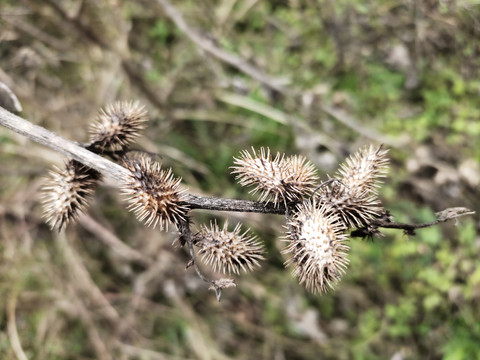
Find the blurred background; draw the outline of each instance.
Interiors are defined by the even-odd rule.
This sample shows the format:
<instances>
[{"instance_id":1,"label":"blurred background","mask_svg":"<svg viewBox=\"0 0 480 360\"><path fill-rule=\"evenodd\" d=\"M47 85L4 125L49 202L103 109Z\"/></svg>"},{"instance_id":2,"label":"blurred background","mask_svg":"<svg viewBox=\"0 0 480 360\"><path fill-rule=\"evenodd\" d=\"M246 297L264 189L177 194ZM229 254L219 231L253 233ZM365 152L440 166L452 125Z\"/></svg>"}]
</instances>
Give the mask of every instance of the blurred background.
<instances>
[{"instance_id":1,"label":"blurred background","mask_svg":"<svg viewBox=\"0 0 480 360\"><path fill-rule=\"evenodd\" d=\"M434 220L434 213L455 205L479 210L480 64L480 3L472 0L376 1L346 0L208 0L186 1L144 0L0 0L0 79L16 93L23 107L21 116L76 142L88 141L88 128L102 107L117 100L139 100L148 109L151 120L137 148L157 153L193 193L252 200L247 190L236 185L229 168L240 150L267 145L274 152L305 155L318 167L321 178L326 179L348 155L367 143L382 143L390 149L391 169L380 194L395 220L414 223ZM40 190L50 167L65 162L62 156L1 127L0 132L0 359L45 359L277 359L480 359L480 242L478 217L472 216L418 231L417 236L406 236L400 231L385 231L386 237L373 241L351 240L350 267L335 291L320 295L309 294L283 265L283 216L194 211L195 226L214 219L245 223L265 243L268 258L258 271L236 277L237 288L225 290L220 303L191 269L184 270L188 259L185 249L172 246L177 234L145 228L128 210L114 183L108 180L97 190L87 214L60 234L50 231L42 219Z\"/></svg>"}]
</instances>

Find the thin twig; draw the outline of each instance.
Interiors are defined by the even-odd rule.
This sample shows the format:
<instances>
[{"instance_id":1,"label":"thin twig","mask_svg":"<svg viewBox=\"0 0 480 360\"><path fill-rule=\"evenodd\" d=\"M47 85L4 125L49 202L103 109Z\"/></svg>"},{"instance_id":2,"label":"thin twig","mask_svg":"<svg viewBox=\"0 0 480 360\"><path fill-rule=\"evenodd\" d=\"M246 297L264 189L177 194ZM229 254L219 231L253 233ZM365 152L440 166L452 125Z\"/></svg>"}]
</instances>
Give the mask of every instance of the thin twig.
<instances>
[{"instance_id":1,"label":"thin twig","mask_svg":"<svg viewBox=\"0 0 480 360\"><path fill-rule=\"evenodd\" d=\"M430 222L418 224L411 224L395 222L386 222L383 220L374 220L369 226L376 227L388 228L397 229L403 229L407 233L413 235L415 230L418 229L434 226L440 223L455 219L462 216L472 215L476 212L469 209L461 207L456 207L454 208L449 208L435 214L438 218L435 220Z\"/></svg>"},{"instance_id":2,"label":"thin twig","mask_svg":"<svg viewBox=\"0 0 480 360\"><path fill-rule=\"evenodd\" d=\"M188 248L191 261L190 263L194 268L197 274L203 281L208 283L212 283L212 280L208 279L201 271L199 267L196 259L196 255L193 247L193 243L190 226L189 219L183 222L179 225L179 229L181 238L181 243L186 243Z\"/></svg>"},{"instance_id":3,"label":"thin twig","mask_svg":"<svg viewBox=\"0 0 480 360\"><path fill-rule=\"evenodd\" d=\"M201 271L198 265L195 252L193 245L193 240L191 232L189 219L179 224L180 238L181 236L180 243L186 244L190 255L191 259L187 267L193 266L199 278L206 282L210 284L209 290L214 290L216 295L217 301L220 301L222 294L222 290L229 287L236 286L234 280L229 278L224 278L217 280L213 280L206 277Z\"/></svg>"},{"instance_id":4,"label":"thin twig","mask_svg":"<svg viewBox=\"0 0 480 360\"><path fill-rule=\"evenodd\" d=\"M356 229L351 234L352 237L368 237L379 233L377 229L379 228L402 229L406 235L415 235L415 230L429 227L437 225L440 223L446 222L450 220L455 220L463 216L475 214L475 211L462 207L455 207L453 208L448 208L440 212L436 212L437 219L428 223L413 224L403 223L391 221L391 217L388 211L379 218L374 220L366 227Z\"/></svg>"}]
</instances>

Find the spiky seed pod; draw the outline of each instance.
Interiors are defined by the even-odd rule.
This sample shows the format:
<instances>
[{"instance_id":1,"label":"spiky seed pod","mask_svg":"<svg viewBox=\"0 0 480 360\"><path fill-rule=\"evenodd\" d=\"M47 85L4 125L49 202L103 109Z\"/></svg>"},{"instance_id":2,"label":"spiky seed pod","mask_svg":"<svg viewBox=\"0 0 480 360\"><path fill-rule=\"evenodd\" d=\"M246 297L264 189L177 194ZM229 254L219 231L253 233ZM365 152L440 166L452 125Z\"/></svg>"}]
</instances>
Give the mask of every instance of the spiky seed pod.
<instances>
[{"instance_id":1,"label":"spiky seed pod","mask_svg":"<svg viewBox=\"0 0 480 360\"><path fill-rule=\"evenodd\" d=\"M358 191L352 191L341 183L336 182L322 189L315 197L318 202L328 204L329 210L336 214L339 218L347 227L356 228L367 226L373 219L381 214L383 210L381 203L376 194L366 192L360 193Z\"/></svg>"},{"instance_id":2,"label":"spiky seed pod","mask_svg":"<svg viewBox=\"0 0 480 360\"><path fill-rule=\"evenodd\" d=\"M91 140L90 147L101 151L108 149L113 151L124 150L134 141L140 131L145 128L145 123L148 119L146 109L138 102L132 102L121 101L107 105L106 108L101 110L96 122L90 126Z\"/></svg>"},{"instance_id":3,"label":"spiky seed pod","mask_svg":"<svg viewBox=\"0 0 480 360\"><path fill-rule=\"evenodd\" d=\"M72 160L65 164L65 168L61 169L57 167L50 171L50 177L42 188L43 208L43 215L52 229L56 228L60 230L68 223L76 219L80 214L84 212L101 176L98 172L76 161Z\"/></svg>"},{"instance_id":4,"label":"spiky seed pod","mask_svg":"<svg viewBox=\"0 0 480 360\"><path fill-rule=\"evenodd\" d=\"M258 155L252 147L252 154L245 150L241 152L240 158L234 158L233 174L237 174L236 178L241 186L255 186L251 191L251 193L261 192L260 201L271 201L277 205L281 202L287 201L288 202L299 201L307 194L312 191L318 178L315 173L315 167L302 156L298 156L286 157L277 153L273 159L269 148L266 149L262 147Z\"/></svg>"},{"instance_id":5,"label":"spiky seed pod","mask_svg":"<svg viewBox=\"0 0 480 360\"><path fill-rule=\"evenodd\" d=\"M379 179L385 176L388 169L388 160L386 157L388 150L383 149L382 146L375 147L369 146L357 151L354 155L350 156L337 172L337 177L338 181L334 181L329 185L324 187L317 194L320 203L327 203L330 207L348 227L363 227L368 225L372 219L382 214L383 208L377 194Z\"/></svg>"},{"instance_id":6,"label":"spiky seed pod","mask_svg":"<svg viewBox=\"0 0 480 360\"><path fill-rule=\"evenodd\" d=\"M377 193L379 178L385 177L388 170L388 164L389 162L387 156L388 150L383 149L382 145L375 147L371 144L369 147L365 147L348 158L341 166L337 173L343 184L348 188L351 193L359 194L372 193Z\"/></svg>"},{"instance_id":7,"label":"spiky seed pod","mask_svg":"<svg viewBox=\"0 0 480 360\"><path fill-rule=\"evenodd\" d=\"M307 200L297 206L295 214L288 223L289 231L286 238L289 244L283 252L292 255L286 262L287 266L294 265L293 274L299 278L301 284L305 283L307 289L313 292L323 292L335 285L344 273L349 262L347 258L347 252L349 248L346 244L348 237L345 233L346 228L334 212L325 204L320 204L314 200Z\"/></svg>"},{"instance_id":8,"label":"spiky seed pod","mask_svg":"<svg viewBox=\"0 0 480 360\"><path fill-rule=\"evenodd\" d=\"M216 222L210 223L210 227L202 225L200 230L194 237L194 244L199 247L201 254L203 254L203 260L211 265L214 271L221 270L224 274L225 272L239 274L240 269L244 271L253 270L254 266L259 266L259 261L263 260L263 246L253 237L249 235L249 229L242 233L240 223L235 227L233 231L228 231L228 222L226 222L221 230Z\"/></svg>"},{"instance_id":9,"label":"spiky seed pod","mask_svg":"<svg viewBox=\"0 0 480 360\"><path fill-rule=\"evenodd\" d=\"M140 221L144 221L146 225L154 228L158 225L161 230L168 229L168 222L178 224L186 219L189 210L183 201L185 190L180 188L181 178L175 178L172 173L171 169L165 170L161 170L161 164L148 157L143 157L135 160L129 159L124 161L124 166L130 171L130 175L123 181L122 188L123 193L128 196L129 206L129 210L134 212L137 217Z\"/></svg>"}]
</instances>

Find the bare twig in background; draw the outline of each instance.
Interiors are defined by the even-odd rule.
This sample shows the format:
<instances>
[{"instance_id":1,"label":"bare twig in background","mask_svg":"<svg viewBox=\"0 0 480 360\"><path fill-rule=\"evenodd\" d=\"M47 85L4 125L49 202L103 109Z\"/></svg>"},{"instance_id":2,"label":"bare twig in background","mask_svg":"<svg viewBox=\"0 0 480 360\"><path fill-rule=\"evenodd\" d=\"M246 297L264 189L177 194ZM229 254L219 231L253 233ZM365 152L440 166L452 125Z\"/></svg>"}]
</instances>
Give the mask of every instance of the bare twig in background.
<instances>
[{"instance_id":1,"label":"bare twig in background","mask_svg":"<svg viewBox=\"0 0 480 360\"><path fill-rule=\"evenodd\" d=\"M182 357L172 356L172 355L161 353L150 349L142 348L138 346L131 345L117 340L116 345L127 357L127 358L138 359L163 360L189 360Z\"/></svg>"},{"instance_id":2,"label":"bare twig in background","mask_svg":"<svg viewBox=\"0 0 480 360\"><path fill-rule=\"evenodd\" d=\"M99 332L98 327L95 322L92 316L92 312L88 309L87 309L73 285L69 286L70 294L70 299L80 319L85 326L87 331L88 337L92 346L96 353L99 360L109 360L113 359L111 355L111 351L105 343L102 338Z\"/></svg>"},{"instance_id":3,"label":"bare twig in background","mask_svg":"<svg viewBox=\"0 0 480 360\"><path fill-rule=\"evenodd\" d=\"M153 263L153 260L149 257L134 249L124 243L113 233L96 221L89 215L82 215L77 221L87 230L97 237L115 253L127 260L134 262L138 262L143 265L147 266Z\"/></svg>"},{"instance_id":4,"label":"bare twig in background","mask_svg":"<svg viewBox=\"0 0 480 360\"><path fill-rule=\"evenodd\" d=\"M22 107L17 97L11 89L2 81L0 81L0 106L5 108L9 110L9 111L16 112L18 113L22 111Z\"/></svg>"},{"instance_id":5,"label":"bare twig in background","mask_svg":"<svg viewBox=\"0 0 480 360\"><path fill-rule=\"evenodd\" d=\"M8 334L12 348L17 359L18 360L29 360L23 350L18 334L16 323L16 317L15 313L16 309L17 295L14 290L10 295L7 300L6 306L7 320L7 328Z\"/></svg>"},{"instance_id":6,"label":"bare twig in background","mask_svg":"<svg viewBox=\"0 0 480 360\"><path fill-rule=\"evenodd\" d=\"M96 285L75 249L70 245L64 233L61 232L57 237L57 244L62 253L65 260L64 263L74 281L73 282L77 291L81 291L89 300L93 310L93 308L113 325L118 324L121 318L116 309L112 306L103 293Z\"/></svg>"},{"instance_id":7,"label":"bare twig in background","mask_svg":"<svg viewBox=\"0 0 480 360\"><path fill-rule=\"evenodd\" d=\"M285 95L287 91L282 85L282 80L273 78L249 63L242 58L217 46L214 42L206 38L188 24L184 19L181 13L171 4L165 0L156 0L155 2L161 6L167 15L188 38L200 48L236 68L250 76L269 88Z\"/></svg>"}]
</instances>

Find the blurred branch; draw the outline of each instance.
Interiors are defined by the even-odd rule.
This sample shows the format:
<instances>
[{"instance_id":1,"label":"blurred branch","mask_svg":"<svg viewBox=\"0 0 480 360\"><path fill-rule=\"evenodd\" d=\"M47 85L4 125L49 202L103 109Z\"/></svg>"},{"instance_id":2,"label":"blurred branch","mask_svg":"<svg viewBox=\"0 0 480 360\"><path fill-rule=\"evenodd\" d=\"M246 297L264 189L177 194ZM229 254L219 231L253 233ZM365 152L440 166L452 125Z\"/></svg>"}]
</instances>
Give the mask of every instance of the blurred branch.
<instances>
[{"instance_id":1,"label":"blurred branch","mask_svg":"<svg viewBox=\"0 0 480 360\"><path fill-rule=\"evenodd\" d=\"M120 321L120 316L114 307L110 303L92 279L81 258L75 250L69 243L66 237L61 232L57 238L57 244L61 251L65 261L64 262L73 280L76 290L80 290L91 302L92 306L98 309L105 319L108 319L112 324L116 324Z\"/></svg>"},{"instance_id":2,"label":"blurred branch","mask_svg":"<svg viewBox=\"0 0 480 360\"><path fill-rule=\"evenodd\" d=\"M324 134L314 130L311 128L306 120L297 116L288 114L267 104L256 101L246 96L244 96L230 92L224 91L220 91L216 93L216 98L222 102L248 110L268 118L283 125L288 125L295 129L300 129L303 131L310 133L315 133L317 137L317 141L330 150L341 154L341 144L334 139Z\"/></svg>"},{"instance_id":3,"label":"blurred branch","mask_svg":"<svg viewBox=\"0 0 480 360\"><path fill-rule=\"evenodd\" d=\"M53 11L68 23L68 25L73 26L80 33L89 40L106 49L110 49L111 47L109 43L95 34L95 32L89 27L81 22L79 18L75 16L70 16L57 2L50 0L44 0L43 2L47 4ZM30 6L35 7L37 6L36 2L28 0Z\"/></svg>"},{"instance_id":4,"label":"blurred branch","mask_svg":"<svg viewBox=\"0 0 480 360\"><path fill-rule=\"evenodd\" d=\"M321 110L333 118L347 127L369 139L388 145L392 147L398 147L406 144L406 139L405 137L398 139L393 139L382 134L377 131L376 129L365 126L365 124L361 124L352 117L345 112L332 106L326 105L325 104L321 106Z\"/></svg>"},{"instance_id":5,"label":"blurred branch","mask_svg":"<svg viewBox=\"0 0 480 360\"><path fill-rule=\"evenodd\" d=\"M22 106L14 92L2 81L0 81L0 106L5 108L9 110L9 111L16 112L18 113L22 111Z\"/></svg>"},{"instance_id":6,"label":"blurred branch","mask_svg":"<svg viewBox=\"0 0 480 360\"><path fill-rule=\"evenodd\" d=\"M113 233L96 221L89 215L81 215L78 220L81 225L87 230L93 234L98 238L115 253L127 260L134 262L138 262L146 266L150 265L154 262L151 258L132 248L123 242Z\"/></svg>"},{"instance_id":7,"label":"blurred branch","mask_svg":"<svg viewBox=\"0 0 480 360\"><path fill-rule=\"evenodd\" d=\"M213 41L200 34L197 30L193 29L184 19L181 13L171 4L165 0L155 0L163 9L166 14L185 35L196 45L203 50L207 52L234 67L258 81L269 88L283 94L284 94L288 91L281 85L282 80L274 78L266 74L262 71L249 63L241 57L235 54L225 50L216 45Z\"/></svg>"},{"instance_id":8,"label":"blurred branch","mask_svg":"<svg viewBox=\"0 0 480 360\"><path fill-rule=\"evenodd\" d=\"M143 348L125 343L121 341L117 340L116 345L120 350L125 355L129 358L139 359L162 360L178 360L181 358L167 354L165 354L149 349ZM184 359L183 357L180 359Z\"/></svg>"},{"instance_id":9,"label":"blurred branch","mask_svg":"<svg viewBox=\"0 0 480 360\"><path fill-rule=\"evenodd\" d=\"M75 288L73 286L69 286L71 295L70 300L72 301L72 305L75 307L75 311L86 328L87 334L91 344L99 360L112 360L111 352L103 340L100 334L97 326L93 318L91 313L85 306Z\"/></svg>"},{"instance_id":10,"label":"blurred branch","mask_svg":"<svg viewBox=\"0 0 480 360\"><path fill-rule=\"evenodd\" d=\"M16 309L17 295L15 291L12 291L8 297L6 306L7 320L7 330L10 341L11 346L17 360L29 360L23 350L18 334L16 323L16 317L15 313Z\"/></svg>"}]
</instances>

